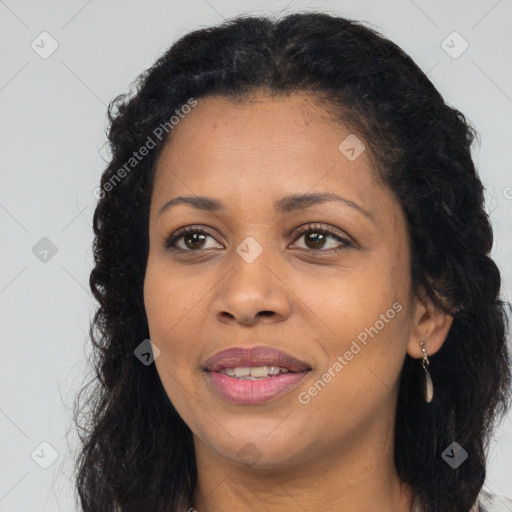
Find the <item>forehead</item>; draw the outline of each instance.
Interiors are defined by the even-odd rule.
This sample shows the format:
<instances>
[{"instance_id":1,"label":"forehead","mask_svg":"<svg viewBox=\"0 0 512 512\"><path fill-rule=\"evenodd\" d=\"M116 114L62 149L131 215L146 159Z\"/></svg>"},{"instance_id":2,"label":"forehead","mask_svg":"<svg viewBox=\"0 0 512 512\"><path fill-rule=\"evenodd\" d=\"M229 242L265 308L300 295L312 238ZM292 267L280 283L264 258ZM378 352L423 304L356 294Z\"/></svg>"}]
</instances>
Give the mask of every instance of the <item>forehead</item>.
<instances>
[{"instance_id":1,"label":"forehead","mask_svg":"<svg viewBox=\"0 0 512 512\"><path fill-rule=\"evenodd\" d=\"M310 150L319 143L318 134L325 140L325 145L330 142L326 135L329 130L334 141L344 132L341 123L336 123L328 111L313 96L305 94L273 97L261 95L251 97L246 100L239 100L222 96L211 96L199 99L196 105L171 131L166 149L171 150L176 146L201 146L202 154L207 152L211 155L220 154L231 148L239 153L266 156L260 152L264 148L279 149L279 153L296 152L301 149Z\"/></svg>"},{"instance_id":2,"label":"forehead","mask_svg":"<svg viewBox=\"0 0 512 512\"><path fill-rule=\"evenodd\" d=\"M155 203L161 203L176 195L214 195L240 205L245 197L245 205L255 196L277 198L291 193L323 191L341 192L363 205L369 206L379 200L378 196L387 193L376 178L363 142L343 123L335 121L332 114L314 97L306 94L295 94L286 97L254 96L248 101L237 101L221 96L211 96L199 99L196 106L174 126L157 164L153 199ZM346 145L354 145L359 154L355 159L346 157Z\"/></svg>"}]
</instances>

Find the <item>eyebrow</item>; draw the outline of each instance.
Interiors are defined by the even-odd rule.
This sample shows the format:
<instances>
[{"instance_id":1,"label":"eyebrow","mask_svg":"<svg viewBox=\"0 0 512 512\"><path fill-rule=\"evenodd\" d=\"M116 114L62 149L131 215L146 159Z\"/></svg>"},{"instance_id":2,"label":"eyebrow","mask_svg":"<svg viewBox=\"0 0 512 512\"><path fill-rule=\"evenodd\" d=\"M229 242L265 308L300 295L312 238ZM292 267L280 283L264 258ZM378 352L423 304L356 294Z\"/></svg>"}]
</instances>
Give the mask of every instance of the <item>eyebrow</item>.
<instances>
[{"instance_id":1,"label":"eyebrow","mask_svg":"<svg viewBox=\"0 0 512 512\"><path fill-rule=\"evenodd\" d=\"M286 214L298 210L307 208L319 204L332 201L340 202L359 211L370 219L374 220L372 214L361 206L346 198L333 193L324 192L326 193L317 193L295 194L287 196L275 201L273 206L276 213L281 214ZM225 210L224 205L216 199L203 196L179 196L168 201L161 207L157 215L159 216L172 207L181 204L187 204L197 209L212 212L220 212Z\"/></svg>"}]
</instances>

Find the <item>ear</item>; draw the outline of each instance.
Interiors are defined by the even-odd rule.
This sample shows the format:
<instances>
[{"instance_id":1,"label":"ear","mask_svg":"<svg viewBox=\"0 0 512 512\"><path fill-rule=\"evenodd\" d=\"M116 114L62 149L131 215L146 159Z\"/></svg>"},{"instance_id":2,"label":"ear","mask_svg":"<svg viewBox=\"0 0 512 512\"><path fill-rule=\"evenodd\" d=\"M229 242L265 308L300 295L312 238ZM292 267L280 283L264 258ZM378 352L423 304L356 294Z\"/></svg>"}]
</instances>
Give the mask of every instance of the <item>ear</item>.
<instances>
[{"instance_id":1,"label":"ear","mask_svg":"<svg viewBox=\"0 0 512 512\"><path fill-rule=\"evenodd\" d=\"M423 340L428 357L435 354L442 346L445 341L451 327L453 320L453 316L443 311L437 307L425 292L422 297L417 296L414 300L414 309L410 337L407 346L407 353L412 357L418 359L424 357L420 344Z\"/></svg>"}]
</instances>

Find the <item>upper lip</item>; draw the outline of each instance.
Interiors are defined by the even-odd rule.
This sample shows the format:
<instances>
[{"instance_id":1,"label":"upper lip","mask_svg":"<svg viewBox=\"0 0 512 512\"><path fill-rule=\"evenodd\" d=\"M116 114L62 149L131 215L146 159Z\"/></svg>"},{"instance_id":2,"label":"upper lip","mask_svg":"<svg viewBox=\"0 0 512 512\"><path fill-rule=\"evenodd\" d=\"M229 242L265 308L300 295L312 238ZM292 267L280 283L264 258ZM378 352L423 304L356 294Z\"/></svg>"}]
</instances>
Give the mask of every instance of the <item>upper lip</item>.
<instances>
[{"instance_id":1,"label":"upper lip","mask_svg":"<svg viewBox=\"0 0 512 512\"><path fill-rule=\"evenodd\" d=\"M250 348L242 348L234 347L218 352L208 359L204 365L204 370L215 372L228 368L243 367L272 366L284 367L293 372L299 372L312 369L307 363L298 359L287 353L273 348L261 346Z\"/></svg>"}]
</instances>

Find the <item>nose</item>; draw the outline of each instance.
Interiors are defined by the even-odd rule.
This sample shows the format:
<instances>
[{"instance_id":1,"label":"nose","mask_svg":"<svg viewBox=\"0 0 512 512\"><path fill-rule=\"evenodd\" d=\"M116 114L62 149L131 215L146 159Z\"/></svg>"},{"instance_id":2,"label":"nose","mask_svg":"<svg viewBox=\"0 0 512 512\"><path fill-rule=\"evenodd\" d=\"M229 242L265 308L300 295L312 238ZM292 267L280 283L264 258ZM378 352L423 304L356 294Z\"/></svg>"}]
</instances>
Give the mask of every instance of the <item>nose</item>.
<instances>
[{"instance_id":1,"label":"nose","mask_svg":"<svg viewBox=\"0 0 512 512\"><path fill-rule=\"evenodd\" d=\"M247 326L253 325L259 322L268 323L282 322L290 316L292 309L292 301L291 292L286 284L286 278L280 270L275 257L271 257L270 250L264 250L257 259L249 263L235 253L230 268L225 277L217 287L212 304L213 311L218 321L225 323L238 323Z\"/></svg>"}]
</instances>

